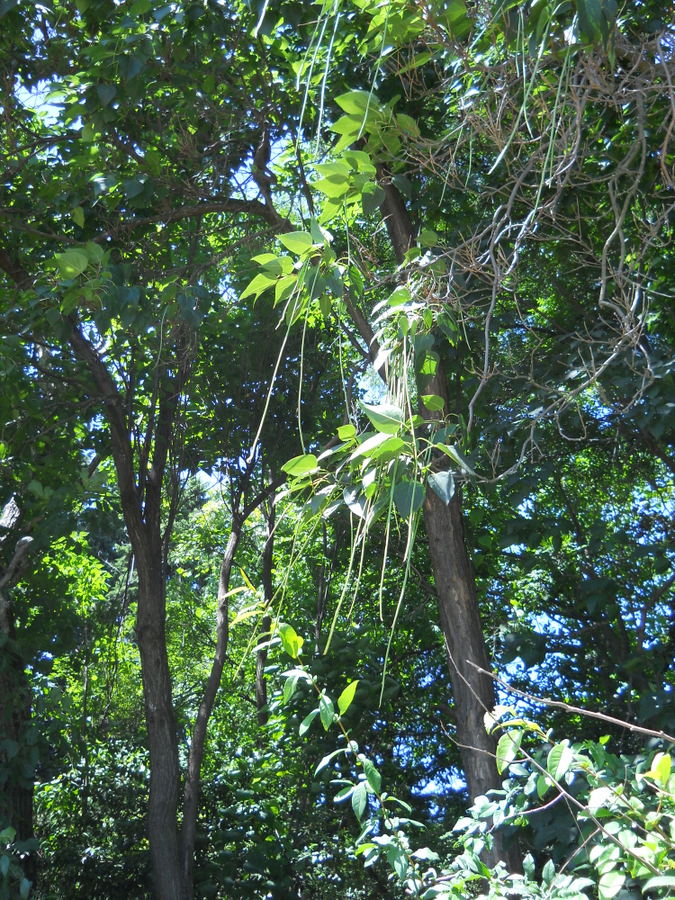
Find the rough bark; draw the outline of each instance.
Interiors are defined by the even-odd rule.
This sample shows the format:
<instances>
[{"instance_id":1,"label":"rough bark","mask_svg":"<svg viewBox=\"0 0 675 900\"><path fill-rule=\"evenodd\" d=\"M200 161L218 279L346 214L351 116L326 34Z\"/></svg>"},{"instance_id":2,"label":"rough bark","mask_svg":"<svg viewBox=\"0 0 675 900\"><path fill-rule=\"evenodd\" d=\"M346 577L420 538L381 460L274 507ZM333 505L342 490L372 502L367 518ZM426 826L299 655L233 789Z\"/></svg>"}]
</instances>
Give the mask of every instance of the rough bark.
<instances>
[{"instance_id":1,"label":"rough bark","mask_svg":"<svg viewBox=\"0 0 675 900\"><path fill-rule=\"evenodd\" d=\"M177 822L180 771L178 758L177 735L165 633L165 581L161 554L157 555L154 541L148 541L148 553L145 559L136 552L138 579L137 637L141 661L144 701L150 762L150 790L147 822L155 895L162 900L184 900L188 895L179 864L179 844Z\"/></svg>"}]
</instances>

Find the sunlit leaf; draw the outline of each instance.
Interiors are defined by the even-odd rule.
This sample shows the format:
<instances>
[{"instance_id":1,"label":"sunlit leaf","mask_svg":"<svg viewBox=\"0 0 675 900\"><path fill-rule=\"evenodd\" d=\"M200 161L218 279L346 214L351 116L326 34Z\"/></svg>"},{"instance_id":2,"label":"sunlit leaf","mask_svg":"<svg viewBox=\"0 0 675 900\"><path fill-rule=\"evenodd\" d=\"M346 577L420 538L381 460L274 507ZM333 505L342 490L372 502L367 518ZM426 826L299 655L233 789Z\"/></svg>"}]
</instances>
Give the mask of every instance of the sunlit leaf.
<instances>
[{"instance_id":1,"label":"sunlit leaf","mask_svg":"<svg viewBox=\"0 0 675 900\"><path fill-rule=\"evenodd\" d=\"M335 101L345 113L352 115L362 116L371 111L379 110L381 106L377 98L373 93L362 90L354 90L335 97Z\"/></svg>"},{"instance_id":2,"label":"sunlit leaf","mask_svg":"<svg viewBox=\"0 0 675 900\"><path fill-rule=\"evenodd\" d=\"M283 623L278 626L278 632L283 648L292 658L297 659L304 643L304 639L298 635L293 627L288 624Z\"/></svg>"},{"instance_id":3,"label":"sunlit leaf","mask_svg":"<svg viewBox=\"0 0 675 900\"><path fill-rule=\"evenodd\" d=\"M554 745L548 754L546 767L549 775L556 781L560 781L572 766L574 759L574 753L567 741L563 741Z\"/></svg>"},{"instance_id":4,"label":"sunlit leaf","mask_svg":"<svg viewBox=\"0 0 675 900\"><path fill-rule=\"evenodd\" d=\"M496 756L497 769L500 774L505 770L516 757L519 751L523 736L523 731L506 731L500 738L497 745Z\"/></svg>"},{"instance_id":5,"label":"sunlit leaf","mask_svg":"<svg viewBox=\"0 0 675 900\"><path fill-rule=\"evenodd\" d=\"M319 708L313 710L304 718L299 727L299 736L303 736L309 729L316 716L319 715Z\"/></svg>"},{"instance_id":6,"label":"sunlit leaf","mask_svg":"<svg viewBox=\"0 0 675 900\"><path fill-rule=\"evenodd\" d=\"M338 698L338 708L340 715L343 715L347 710L351 704L354 698L357 686L360 681L356 680L348 684L343 690Z\"/></svg>"},{"instance_id":7,"label":"sunlit leaf","mask_svg":"<svg viewBox=\"0 0 675 900\"><path fill-rule=\"evenodd\" d=\"M325 730L328 730L334 720L334 715L335 715L333 702L327 695L322 694L319 700L319 710L321 722Z\"/></svg>"},{"instance_id":8,"label":"sunlit leaf","mask_svg":"<svg viewBox=\"0 0 675 900\"><path fill-rule=\"evenodd\" d=\"M318 462L317 457L313 454L303 454L292 458L281 467L281 471L292 477L298 477L315 471L318 467Z\"/></svg>"},{"instance_id":9,"label":"sunlit leaf","mask_svg":"<svg viewBox=\"0 0 675 900\"><path fill-rule=\"evenodd\" d=\"M313 247L314 243L311 234L303 231L296 231L278 235L279 241L290 251L299 255L303 254L309 249Z\"/></svg>"},{"instance_id":10,"label":"sunlit leaf","mask_svg":"<svg viewBox=\"0 0 675 900\"><path fill-rule=\"evenodd\" d=\"M363 403L361 405L372 424L378 431L390 434L394 434L398 432L404 419L404 412L398 407L391 404L387 404L371 405Z\"/></svg>"},{"instance_id":11,"label":"sunlit leaf","mask_svg":"<svg viewBox=\"0 0 675 900\"><path fill-rule=\"evenodd\" d=\"M361 820L364 814L367 804L367 788L365 782L360 782L356 786L351 796L352 808L358 820Z\"/></svg>"}]
</instances>

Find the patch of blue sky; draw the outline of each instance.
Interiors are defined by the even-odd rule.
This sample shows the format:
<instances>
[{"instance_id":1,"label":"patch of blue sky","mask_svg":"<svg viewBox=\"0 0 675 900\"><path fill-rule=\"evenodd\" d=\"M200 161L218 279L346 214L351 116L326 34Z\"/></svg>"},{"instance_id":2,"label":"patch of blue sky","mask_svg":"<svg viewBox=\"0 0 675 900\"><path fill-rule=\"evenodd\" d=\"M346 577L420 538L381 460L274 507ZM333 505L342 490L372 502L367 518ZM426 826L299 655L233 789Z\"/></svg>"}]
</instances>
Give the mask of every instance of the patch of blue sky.
<instances>
[{"instance_id":1,"label":"patch of blue sky","mask_svg":"<svg viewBox=\"0 0 675 900\"><path fill-rule=\"evenodd\" d=\"M44 80L39 81L28 90L17 78L14 90L16 100L27 110L31 110L39 114L45 125L51 126L57 123L60 117L62 109L61 105L54 101L58 98L54 95L53 86L51 82Z\"/></svg>"}]
</instances>

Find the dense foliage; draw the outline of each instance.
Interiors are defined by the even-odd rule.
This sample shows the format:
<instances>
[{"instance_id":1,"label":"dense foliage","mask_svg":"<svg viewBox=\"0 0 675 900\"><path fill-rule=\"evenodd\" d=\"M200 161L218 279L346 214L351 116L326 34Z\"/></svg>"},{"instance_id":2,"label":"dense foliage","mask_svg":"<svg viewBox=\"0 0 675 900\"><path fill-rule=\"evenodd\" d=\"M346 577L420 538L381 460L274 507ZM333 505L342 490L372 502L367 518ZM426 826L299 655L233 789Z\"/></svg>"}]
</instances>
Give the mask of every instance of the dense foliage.
<instances>
[{"instance_id":1,"label":"dense foliage","mask_svg":"<svg viewBox=\"0 0 675 900\"><path fill-rule=\"evenodd\" d=\"M238 0L0 0L0 417L0 898L395 897L669 898L675 894L672 509L673 443L673 229L675 205L675 31L662 3L603 0L386 0L267 0L257 5Z\"/></svg>"}]
</instances>

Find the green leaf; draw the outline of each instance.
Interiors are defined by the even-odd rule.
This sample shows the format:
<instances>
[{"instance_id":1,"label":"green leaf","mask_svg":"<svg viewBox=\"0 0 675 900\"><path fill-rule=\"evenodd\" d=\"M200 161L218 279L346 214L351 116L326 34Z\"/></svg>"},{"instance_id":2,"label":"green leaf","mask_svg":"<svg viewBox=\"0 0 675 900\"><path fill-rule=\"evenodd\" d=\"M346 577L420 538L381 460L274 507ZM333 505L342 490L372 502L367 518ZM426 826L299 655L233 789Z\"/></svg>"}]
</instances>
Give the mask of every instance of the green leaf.
<instances>
[{"instance_id":1,"label":"green leaf","mask_svg":"<svg viewBox=\"0 0 675 900\"><path fill-rule=\"evenodd\" d=\"M476 472L470 467L466 461L457 450L455 446L446 444L442 442L438 442L433 445L443 452L458 465L458 467L476 478Z\"/></svg>"},{"instance_id":2,"label":"green leaf","mask_svg":"<svg viewBox=\"0 0 675 900\"><path fill-rule=\"evenodd\" d=\"M404 286L398 286L389 296L386 302L391 307L395 307L410 302L412 298L411 290Z\"/></svg>"},{"instance_id":3,"label":"green leaf","mask_svg":"<svg viewBox=\"0 0 675 900\"><path fill-rule=\"evenodd\" d=\"M380 432L391 434L396 434L402 425L404 417L403 411L398 407L390 404L372 405L362 403L361 405L372 424Z\"/></svg>"},{"instance_id":4,"label":"green leaf","mask_svg":"<svg viewBox=\"0 0 675 900\"><path fill-rule=\"evenodd\" d=\"M319 713L319 708L313 710L304 718L299 727L299 736L303 736L309 729L312 723L316 717Z\"/></svg>"},{"instance_id":5,"label":"green leaf","mask_svg":"<svg viewBox=\"0 0 675 900\"><path fill-rule=\"evenodd\" d=\"M433 54L429 51L422 51L414 56L410 62L409 62L396 72L397 75L405 74L407 72L418 68L423 65L431 59Z\"/></svg>"},{"instance_id":6,"label":"green leaf","mask_svg":"<svg viewBox=\"0 0 675 900\"><path fill-rule=\"evenodd\" d=\"M363 185L362 192L362 206L365 215L372 215L378 212L385 197L384 191L380 186L373 182L367 182Z\"/></svg>"},{"instance_id":7,"label":"green leaf","mask_svg":"<svg viewBox=\"0 0 675 900\"><path fill-rule=\"evenodd\" d=\"M547 759L547 773L556 781L560 781L572 766L574 759L574 753L570 746L568 741L565 740L555 745L549 752Z\"/></svg>"},{"instance_id":8,"label":"green leaf","mask_svg":"<svg viewBox=\"0 0 675 900\"><path fill-rule=\"evenodd\" d=\"M296 274L283 275L278 279L275 285L275 295L274 304L276 305L291 296L297 284L298 279Z\"/></svg>"},{"instance_id":9,"label":"green leaf","mask_svg":"<svg viewBox=\"0 0 675 900\"><path fill-rule=\"evenodd\" d=\"M513 761L519 752L523 736L523 731L506 731L500 738L497 745L496 754L496 761L498 772L501 774Z\"/></svg>"},{"instance_id":10,"label":"green leaf","mask_svg":"<svg viewBox=\"0 0 675 900\"><path fill-rule=\"evenodd\" d=\"M338 427L337 432L339 439L344 442L350 441L354 439L357 433L355 426L351 424L348 424Z\"/></svg>"},{"instance_id":11,"label":"green leaf","mask_svg":"<svg viewBox=\"0 0 675 900\"><path fill-rule=\"evenodd\" d=\"M599 810L605 807L610 807L614 799L614 794L611 788L607 786L602 786L592 790L589 794L587 801L587 809L592 815L596 815Z\"/></svg>"},{"instance_id":12,"label":"green leaf","mask_svg":"<svg viewBox=\"0 0 675 900\"><path fill-rule=\"evenodd\" d=\"M410 116L406 114L400 113L396 117L396 121L399 128L405 133L414 137L420 137L420 130L416 121Z\"/></svg>"},{"instance_id":13,"label":"green leaf","mask_svg":"<svg viewBox=\"0 0 675 900\"><path fill-rule=\"evenodd\" d=\"M352 808L359 822L362 818L366 809L367 803L367 788L365 782L360 782L355 788L351 796Z\"/></svg>"},{"instance_id":14,"label":"green leaf","mask_svg":"<svg viewBox=\"0 0 675 900\"><path fill-rule=\"evenodd\" d=\"M333 177L339 177L348 182L352 174L350 167L343 159L316 165L316 170L321 176L330 178Z\"/></svg>"},{"instance_id":15,"label":"green leaf","mask_svg":"<svg viewBox=\"0 0 675 900\"><path fill-rule=\"evenodd\" d=\"M136 77L142 71L145 66L145 57L138 55L125 54L120 56L118 62L121 77L126 80L130 80Z\"/></svg>"},{"instance_id":16,"label":"green leaf","mask_svg":"<svg viewBox=\"0 0 675 900\"><path fill-rule=\"evenodd\" d=\"M123 181L123 189L126 196L129 200L140 195L143 191L145 187L145 181L140 178L130 178Z\"/></svg>"},{"instance_id":17,"label":"green leaf","mask_svg":"<svg viewBox=\"0 0 675 900\"><path fill-rule=\"evenodd\" d=\"M71 210L71 216L73 220L78 227L84 227L85 221L85 217L83 207L79 206Z\"/></svg>"},{"instance_id":18,"label":"green leaf","mask_svg":"<svg viewBox=\"0 0 675 900\"><path fill-rule=\"evenodd\" d=\"M97 86L97 93L103 107L108 106L117 95L117 89L115 85L107 84L101 84Z\"/></svg>"},{"instance_id":19,"label":"green leaf","mask_svg":"<svg viewBox=\"0 0 675 900\"><path fill-rule=\"evenodd\" d=\"M437 495L446 505L450 503L455 491L455 485L454 478L451 472L446 471L435 473L431 473L428 477L428 484Z\"/></svg>"},{"instance_id":20,"label":"green leaf","mask_svg":"<svg viewBox=\"0 0 675 900\"><path fill-rule=\"evenodd\" d=\"M284 704L288 703L294 694L299 680L298 676L288 676L284 683L282 695L282 701Z\"/></svg>"},{"instance_id":21,"label":"green leaf","mask_svg":"<svg viewBox=\"0 0 675 900\"><path fill-rule=\"evenodd\" d=\"M261 294L272 286L277 280L275 276L265 273L259 273L251 281L240 295L240 299L244 299L250 295L254 295L256 299Z\"/></svg>"},{"instance_id":22,"label":"green leaf","mask_svg":"<svg viewBox=\"0 0 675 900\"><path fill-rule=\"evenodd\" d=\"M421 360L421 364L417 367L419 374L429 376L435 375L439 361L439 355L433 351L428 351Z\"/></svg>"},{"instance_id":23,"label":"green leaf","mask_svg":"<svg viewBox=\"0 0 675 900\"><path fill-rule=\"evenodd\" d=\"M318 468L318 462L317 457L313 454L302 454L291 459L282 466L280 470L292 477L296 477L304 475L314 471Z\"/></svg>"},{"instance_id":24,"label":"green leaf","mask_svg":"<svg viewBox=\"0 0 675 900\"><path fill-rule=\"evenodd\" d=\"M92 241L88 241L85 246L85 251L90 262L97 264L102 263L107 252L98 244Z\"/></svg>"},{"instance_id":25,"label":"green leaf","mask_svg":"<svg viewBox=\"0 0 675 900\"><path fill-rule=\"evenodd\" d=\"M432 862L438 861L440 857L436 852L427 847L423 847L416 850L411 854L413 858L425 861Z\"/></svg>"},{"instance_id":26,"label":"green leaf","mask_svg":"<svg viewBox=\"0 0 675 900\"><path fill-rule=\"evenodd\" d=\"M371 436L361 443L354 451L349 458L349 462L362 457L367 458L374 459L378 458L386 453L395 454L405 446L405 442L397 437L391 436L384 432L380 432Z\"/></svg>"},{"instance_id":27,"label":"green leaf","mask_svg":"<svg viewBox=\"0 0 675 900\"><path fill-rule=\"evenodd\" d=\"M298 635L293 627L288 624L283 623L278 626L278 631L281 642L283 648L292 658L297 659L304 643L304 639Z\"/></svg>"},{"instance_id":28,"label":"green leaf","mask_svg":"<svg viewBox=\"0 0 675 900\"><path fill-rule=\"evenodd\" d=\"M600 0L577 0L577 11L579 19L579 23L584 39L590 42L594 42L601 38L603 33L603 26L607 28L604 18Z\"/></svg>"},{"instance_id":29,"label":"green leaf","mask_svg":"<svg viewBox=\"0 0 675 900\"><path fill-rule=\"evenodd\" d=\"M371 111L380 111L381 105L377 98L373 93L362 90L354 90L335 97L336 102L344 112L350 115L362 116Z\"/></svg>"},{"instance_id":30,"label":"green leaf","mask_svg":"<svg viewBox=\"0 0 675 900\"><path fill-rule=\"evenodd\" d=\"M409 865L405 850L400 844L391 842L385 845L385 853L388 861L394 870L399 880L403 881L409 875Z\"/></svg>"},{"instance_id":31,"label":"green leaf","mask_svg":"<svg viewBox=\"0 0 675 900\"><path fill-rule=\"evenodd\" d=\"M341 173L339 174L335 173L317 180L314 184L315 188L330 198L337 199L344 197L350 192L350 181L348 176Z\"/></svg>"},{"instance_id":32,"label":"green leaf","mask_svg":"<svg viewBox=\"0 0 675 900\"><path fill-rule=\"evenodd\" d=\"M673 893L675 893L675 875L659 875L651 878L642 885L642 890L646 892L663 888L669 888L673 889Z\"/></svg>"},{"instance_id":33,"label":"green leaf","mask_svg":"<svg viewBox=\"0 0 675 900\"><path fill-rule=\"evenodd\" d=\"M326 319L329 317L331 309L331 300L328 295L324 294L319 299L319 306L322 316Z\"/></svg>"},{"instance_id":34,"label":"green leaf","mask_svg":"<svg viewBox=\"0 0 675 900\"><path fill-rule=\"evenodd\" d=\"M351 704L354 698L357 686L360 681L356 680L348 684L341 693L337 702L340 715L344 715Z\"/></svg>"},{"instance_id":35,"label":"green leaf","mask_svg":"<svg viewBox=\"0 0 675 900\"><path fill-rule=\"evenodd\" d=\"M352 513L364 519L366 514L367 499L363 493L358 488L348 487L343 490L343 497L344 501Z\"/></svg>"},{"instance_id":36,"label":"green leaf","mask_svg":"<svg viewBox=\"0 0 675 900\"><path fill-rule=\"evenodd\" d=\"M626 875L617 871L611 871L601 875L598 884L598 894L599 900L610 900L619 894L624 884Z\"/></svg>"},{"instance_id":37,"label":"green leaf","mask_svg":"<svg viewBox=\"0 0 675 900\"><path fill-rule=\"evenodd\" d=\"M310 233L302 231L296 231L287 233L278 236L279 241L291 252L301 255L313 247L314 242Z\"/></svg>"},{"instance_id":38,"label":"green leaf","mask_svg":"<svg viewBox=\"0 0 675 900\"><path fill-rule=\"evenodd\" d=\"M326 732L334 722L334 706L332 700L327 695L322 694L319 699L319 710L321 722Z\"/></svg>"},{"instance_id":39,"label":"green leaf","mask_svg":"<svg viewBox=\"0 0 675 900\"><path fill-rule=\"evenodd\" d=\"M343 136L343 138L347 138L354 139L361 131L363 123L363 116L343 115L330 127L332 131Z\"/></svg>"},{"instance_id":40,"label":"green leaf","mask_svg":"<svg viewBox=\"0 0 675 900\"><path fill-rule=\"evenodd\" d=\"M337 793L333 799L333 803L340 803L344 801L350 797L353 792L355 785L350 783L348 786L342 789Z\"/></svg>"},{"instance_id":41,"label":"green leaf","mask_svg":"<svg viewBox=\"0 0 675 900\"><path fill-rule=\"evenodd\" d=\"M667 753L659 752L655 756L650 767L650 770L644 773L644 776L652 779L664 789L668 787L672 765L671 755Z\"/></svg>"},{"instance_id":42,"label":"green leaf","mask_svg":"<svg viewBox=\"0 0 675 900\"><path fill-rule=\"evenodd\" d=\"M450 33L455 38L462 39L468 35L471 29L471 22L467 14L466 3L462 0L449 0L446 6L445 12L443 17Z\"/></svg>"},{"instance_id":43,"label":"green leaf","mask_svg":"<svg viewBox=\"0 0 675 900\"><path fill-rule=\"evenodd\" d=\"M421 229L418 238L418 242L422 247L429 248L438 245L440 239L437 233L432 229L425 227Z\"/></svg>"},{"instance_id":44,"label":"green leaf","mask_svg":"<svg viewBox=\"0 0 675 900\"><path fill-rule=\"evenodd\" d=\"M537 777L536 785L537 795L541 799L545 796L552 785L549 777L542 774Z\"/></svg>"},{"instance_id":45,"label":"green leaf","mask_svg":"<svg viewBox=\"0 0 675 900\"><path fill-rule=\"evenodd\" d=\"M424 405L428 410L433 412L440 411L444 408L445 402L443 398L435 394L429 394L421 396L421 398Z\"/></svg>"},{"instance_id":46,"label":"green leaf","mask_svg":"<svg viewBox=\"0 0 675 900\"><path fill-rule=\"evenodd\" d=\"M544 885L548 887L552 882L555 876L555 867L553 861L549 859L544 866L542 870L542 881Z\"/></svg>"},{"instance_id":47,"label":"green leaf","mask_svg":"<svg viewBox=\"0 0 675 900\"><path fill-rule=\"evenodd\" d=\"M379 772L372 761L364 756L362 754L360 757L367 783L376 794L380 794L382 778Z\"/></svg>"},{"instance_id":48,"label":"green leaf","mask_svg":"<svg viewBox=\"0 0 675 900\"><path fill-rule=\"evenodd\" d=\"M266 271L275 276L287 275L293 271L293 260L288 256L279 256L269 253L264 253L251 258L256 262L263 267Z\"/></svg>"},{"instance_id":49,"label":"green leaf","mask_svg":"<svg viewBox=\"0 0 675 900\"><path fill-rule=\"evenodd\" d=\"M342 747L324 756L319 763L316 768L314 772L314 776L318 775L333 759L339 755L349 752L347 747Z\"/></svg>"},{"instance_id":50,"label":"green leaf","mask_svg":"<svg viewBox=\"0 0 675 900\"><path fill-rule=\"evenodd\" d=\"M64 278L69 279L75 278L85 271L89 263L88 255L84 252L79 250L69 250L62 253L57 253L55 257L61 274Z\"/></svg>"},{"instance_id":51,"label":"green leaf","mask_svg":"<svg viewBox=\"0 0 675 900\"><path fill-rule=\"evenodd\" d=\"M393 498L397 510L402 517L407 518L413 515L419 510L424 500L425 492L424 485L416 481L403 480L397 483L393 491Z\"/></svg>"},{"instance_id":52,"label":"green leaf","mask_svg":"<svg viewBox=\"0 0 675 900\"><path fill-rule=\"evenodd\" d=\"M414 192L413 185L408 177L400 173L398 173L392 177L392 182L405 197L409 200L413 200Z\"/></svg>"}]
</instances>

